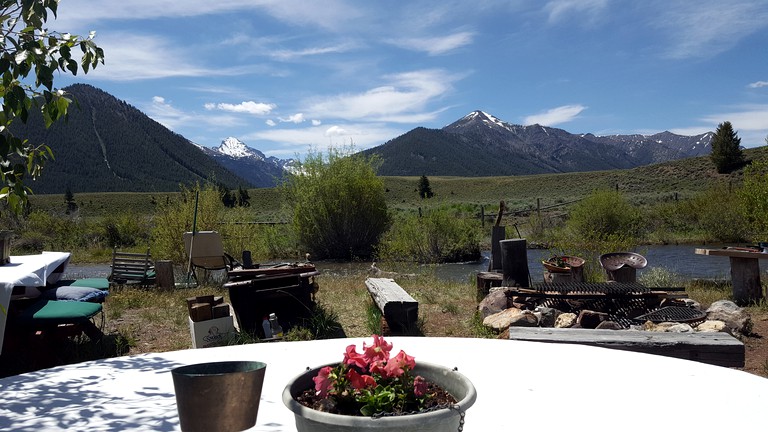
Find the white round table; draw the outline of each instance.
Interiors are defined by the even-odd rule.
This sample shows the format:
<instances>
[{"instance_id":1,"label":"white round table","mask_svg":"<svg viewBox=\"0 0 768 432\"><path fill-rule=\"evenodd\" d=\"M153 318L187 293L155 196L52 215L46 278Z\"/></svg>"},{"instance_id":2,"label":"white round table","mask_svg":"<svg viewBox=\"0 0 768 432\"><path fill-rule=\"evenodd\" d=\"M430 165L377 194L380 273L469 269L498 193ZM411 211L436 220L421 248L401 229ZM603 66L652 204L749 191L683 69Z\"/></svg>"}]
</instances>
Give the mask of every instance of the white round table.
<instances>
[{"instance_id":1,"label":"white round table","mask_svg":"<svg viewBox=\"0 0 768 432\"><path fill-rule=\"evenodd\" d=\"M736 370L666 357L584 346L490 339L391 337L394 354L402 349L419 360L455 367L473 381L478 393L477 401L466 413L465 432L525 430L616 431L765 430L765 410L768 406L768 379ZM372 342L370 338L267 343L120 357L71 365L0 379L0 431L52 431L63 430L94 431L171 431L179 429L172 378L169 370L180 365L223 360L258 360L268 364L255 431L295 431L293 414L281 403L282 390L289 380L311 366L340 361L347 345L355 343L360 351L363 341Z\"/></svg>"}]
</instances>

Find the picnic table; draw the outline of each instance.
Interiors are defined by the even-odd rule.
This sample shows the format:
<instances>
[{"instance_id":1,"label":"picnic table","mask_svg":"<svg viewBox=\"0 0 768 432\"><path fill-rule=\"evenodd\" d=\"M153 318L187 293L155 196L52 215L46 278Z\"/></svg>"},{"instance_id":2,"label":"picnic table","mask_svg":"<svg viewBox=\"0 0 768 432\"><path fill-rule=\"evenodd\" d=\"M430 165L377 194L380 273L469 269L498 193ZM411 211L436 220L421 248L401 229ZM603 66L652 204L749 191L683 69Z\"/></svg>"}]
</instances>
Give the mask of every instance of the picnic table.
<instances>
[{"instance_id":1,"label":"picnic table","mask_svg":"<svg viewBox=\"0 0 768 432\"><path fill-rule=\"evenodd\" d=\"M726 247L718 249L695 248L695 253L701 255L729 257L731 269L730 270L734 301L740 304L746 304L758 301L763 298L763 292L760 278L759 259L768 259L768 254L756 249L736 247Z\"/></svg>"}]
</instances>

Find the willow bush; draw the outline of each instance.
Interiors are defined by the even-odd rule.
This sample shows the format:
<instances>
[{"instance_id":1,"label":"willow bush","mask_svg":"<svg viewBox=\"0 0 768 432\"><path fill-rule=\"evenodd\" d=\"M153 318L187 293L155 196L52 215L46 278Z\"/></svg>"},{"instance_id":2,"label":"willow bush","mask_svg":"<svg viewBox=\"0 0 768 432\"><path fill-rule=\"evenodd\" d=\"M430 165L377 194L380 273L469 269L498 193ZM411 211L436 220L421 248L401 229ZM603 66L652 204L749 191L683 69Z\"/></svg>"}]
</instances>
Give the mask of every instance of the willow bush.
<instances>
[{"instance_id":1,"label":"willow bush","mask_svg":"<svg viewBox=\"0 0 768 432\"><path fill-rule=\"evenodd\" d=\"M746 229L751 237L756 241L768 241L768 162L762 161L753 163L745 169L744 176L743 185L738 194L743 204L742 210L745 220L748 224Z\"/></svg>"},{"instance_id":2,"label":"willow bush","mask_svg":"<svg viewBox=\"0 0 768 432\"><path fill-rule=\"evenodd\" d=\"M376 176L377 158L369 158L359 153L354 154L351 148L340 149L330 148L325 157L319 151L310 151L293 176L288 177L281 187L284 200L292 216L292 225L300 245L316 259L341 259L366 258L371 256L380 237L388 229L390 221L386 204L384 182Z\"/></svg>"},{"instance_id":3,"label":"willow bush","mask_svg":"<svg viewBox=\"0 0 768 432\"><path fill-rule=\"evenodd\" d=\"M409 261L421 263L433 263L456 262L475 260L480 257L480 245L483 238L483 233L476 219L470 217L459 207L451 207L441 206L424 212L421 216L414 214L409 214L400 216L383 238L378 251L378 256L381 260L397 262Z\"/></svg>"}]
</instances>

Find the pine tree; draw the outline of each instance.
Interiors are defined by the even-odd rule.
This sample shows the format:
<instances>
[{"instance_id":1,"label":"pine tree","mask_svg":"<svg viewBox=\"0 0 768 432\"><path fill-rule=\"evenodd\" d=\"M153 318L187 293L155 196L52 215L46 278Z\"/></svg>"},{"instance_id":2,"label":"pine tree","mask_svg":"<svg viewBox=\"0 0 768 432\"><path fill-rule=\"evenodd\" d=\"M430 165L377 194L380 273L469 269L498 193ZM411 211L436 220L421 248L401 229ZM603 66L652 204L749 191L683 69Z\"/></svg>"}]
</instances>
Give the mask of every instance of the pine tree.
<instances>
[{"instance_id":1,"label":"pine tree","mask_svg":"<svg viewBox=\"0 0 768 432\"><path fill-rule=\"evenodd\" d=\"M744 158L740 146L741 139L737 135L730 122L726 121L719 124L712 141L711 159L717 169L718 173L726 173L740 166L744 163Z\"/></svg>"},{"instance_id":2,"label":"pine tree","mask_svg":"<svg viewBox=\"0 0 768 432\"><path fill-rule=\"evenodd\" d=\"M434 194L431 189L429 181L426 175L422 175L419 181L419 194L422 199L427 198L433 198Z\"/></svg>"}]
</instances>

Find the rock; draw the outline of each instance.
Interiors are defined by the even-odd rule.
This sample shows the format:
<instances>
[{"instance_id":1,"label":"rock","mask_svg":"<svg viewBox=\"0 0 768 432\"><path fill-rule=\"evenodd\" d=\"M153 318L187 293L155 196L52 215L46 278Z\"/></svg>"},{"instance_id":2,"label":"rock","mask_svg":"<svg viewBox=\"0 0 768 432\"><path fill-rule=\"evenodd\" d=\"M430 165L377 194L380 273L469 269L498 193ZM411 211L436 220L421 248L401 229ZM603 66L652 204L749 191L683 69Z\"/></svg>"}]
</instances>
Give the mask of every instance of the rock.
<instances>
[{"instance_id":1,"label":"rock","mask_svg":"<svg viewBox=\"0 0 768 432\"><path fill-rule=\"evenodd\" d=\"M619 324L613 321L603 321L595 328L598 329L618 330L622 330L622 326Z\"/></svg>"},{"instance_id":2,"label":"rock","mask_svg":"<svg viewBox=\"0 0 768 432\"><path fill-rule=\"evenodd\" d=\"M484 319L489 316L505 310L509 308L509 301L505 290L496 290L489 293L478 305L478 309Z\"/></svg>"},{"instance_id":3,"label":"rock","mask_svg":"<svg viewBox=\"0 0 768 432\"><path fill-rule=\"evenodd\" d=\"M510 308L503 311L490 315L483 320L483 325L500 332L508 328L511 322L521 315L523 315L523 311L515 308Z\"/></svg>"},{"instance_id":4,"label":"rock","mask_svg":"<svg viewBox=\"0 0 768 432\"><path fill-rule=\"evenodd\" d=\"M577 319L577 323L583 328L594 329L602 322L608 320L608 314L606 313L588 310L582 310L579 314Z\"/></svg>"},{"instance_id":5,"label":"rock","mask_svg":"<svg viewBox=\"0 0 768 432\"><path fill-rule=\"evenodd\" d=\"M685 323L677 323L673 325L668 327L666 331L668 332L677 333L692 333L695 331L694 330L689 324Z\"/></svg>"},{"instance_id":6,"label":"rock","mask_svg":"<svg viewBox=\"0 0 768 432\"><path fill-rule=\"evenodd\" d=\"M508 327L535 327L539 325L539 320L537 316L532 312L525 309L522 314L514 317L510 320Z\"/></svg>"},{"instance_id":7,"label":"rock","mask_svg":"<svg viewBox=\"0 0 768 432\"><path fill-rule=\"evenodd\" d=\"M740 307L733 302L728 300L720 300L713 303L706 311L708 320L719 320L725 323L731 334L747 334L751 333L753 324L750 315L745 309Z\"/></svg>"},{"instance_id":8,"label":"rock","mask_svg":"<svg viewBox=\"0 0 768 432\"><path fill-rule=\"evenodd\" d=\"M688 298L684 298L686 299L682 299L682 301L686 307L690 307L694 309L698 310L702 309L700 303L695 300Z\"/></svg>"},{"instance_id":9,"label":"rock","mask_svg":"<svg viewBox=\"0 0 768 432\"><path fill-rule=\"evenodd\" d=\"M643 326L646 331L659 332L666 332L670 330L668 329L680 323L670 322L654 323L648 320Z\"/></svg>"},{"instance_id":10,"label":"rock","mask_svg":"<svg viewBox=\"0 0 768 432\"><path fill-rule=\"evenodd\" d=\"M577 320L577 316L573 313L561 313L556 319L554 327L557 328L570 328L575 325Z\"/></svg>"},{"instance_id":11,"label":"rock","mask_svg":"<svg viewBox=\"0 0 768 432\"><path fill-rule=\"evenodd\" d=\"M554 327L557 317L562 313L558 310L553 308L544 307L540 306L536 308L535 313L539 314L539 326L544 327Z\"/></svg>"},{"instance_id":12,"label":"rock","mask_svg":"<svg viewBox=\"0 0 768 432\"><path fill-rule=\"evenodd\" d=\"M697 326L696 330L700 332L727 332L727 327L725 322L718 320L707 320Z\"/></svg>"}]
</instances>

